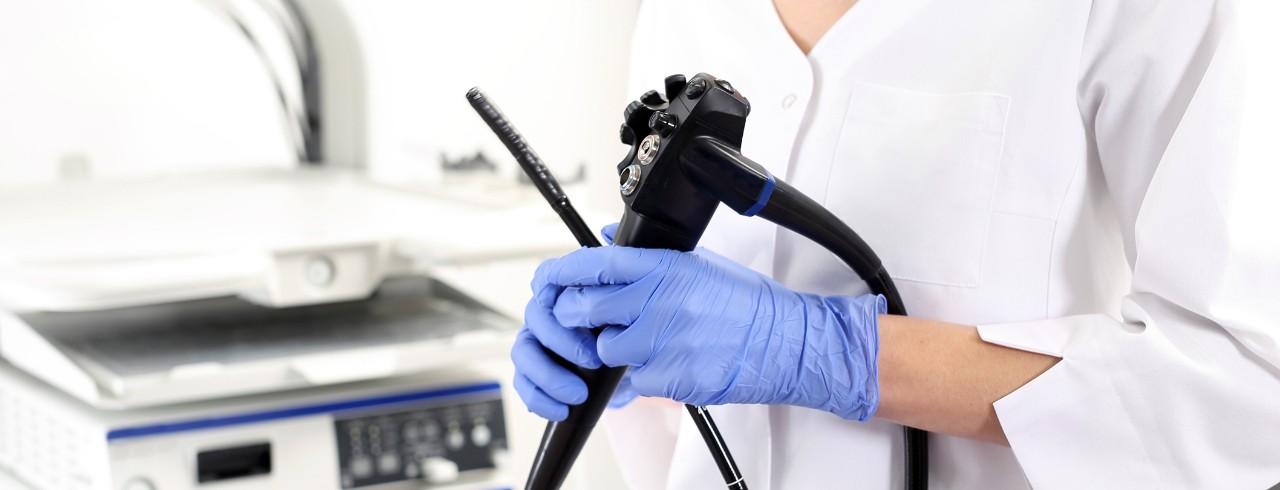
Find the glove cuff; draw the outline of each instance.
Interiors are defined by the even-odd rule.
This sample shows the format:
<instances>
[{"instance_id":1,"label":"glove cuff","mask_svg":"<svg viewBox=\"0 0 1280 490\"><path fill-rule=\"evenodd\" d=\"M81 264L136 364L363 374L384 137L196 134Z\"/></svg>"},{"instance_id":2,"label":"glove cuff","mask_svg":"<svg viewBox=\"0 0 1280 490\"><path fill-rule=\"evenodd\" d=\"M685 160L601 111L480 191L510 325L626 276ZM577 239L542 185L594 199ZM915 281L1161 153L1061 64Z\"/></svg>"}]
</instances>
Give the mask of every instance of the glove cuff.
<instances>
[{"instance_id":1,"label":"glove cuff","mask_svg":"<svg viewBox=\"0 0 1280 490\"><path fill-rule=\"evenodd\" d=\"M830 405L823 408L845 419L863 421L869 420L876 412L879 400L878 369L879 340L878 335L878 315L887 313L887 301L882 295L865 295L857 297L832 297L823 299L825 304L835 313L834 318L840 325L837 331L842 334L846 355L844 359L832 359L839 365L831 366L838 374L831 377L831 392Z\"/></svg>"}]
</instances>

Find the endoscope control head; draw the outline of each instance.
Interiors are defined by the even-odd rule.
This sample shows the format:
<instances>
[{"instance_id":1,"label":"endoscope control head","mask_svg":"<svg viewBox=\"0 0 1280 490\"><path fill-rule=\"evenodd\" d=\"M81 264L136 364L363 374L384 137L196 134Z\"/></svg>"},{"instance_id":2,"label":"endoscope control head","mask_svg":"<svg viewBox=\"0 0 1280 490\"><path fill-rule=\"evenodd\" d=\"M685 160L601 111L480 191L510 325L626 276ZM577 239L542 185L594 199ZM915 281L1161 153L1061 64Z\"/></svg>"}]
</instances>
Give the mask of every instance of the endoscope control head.
<instances>
[{"instance_id":1,"label":"endoscope control head","mask_svg":"<svg viewBox=\"0 0 1280 490\"><path fill-rule=\"evenodd\" d=\"M682 167L681 159L690 154L692 146L699 137L709 137L737 149L741 144L746 118L750 110L749 102L729 82L701 72L689 80L678 74L665 78L664 94L652 89L626 107L619 137L623 143L631 146L629 153L618 166L620 190L626 209L617 239L620 244L688 250L697 242L721 200L698 187ZM643 244L631 240L642 236L664 238L647 238Z\"/></svg>"}]
</instances>

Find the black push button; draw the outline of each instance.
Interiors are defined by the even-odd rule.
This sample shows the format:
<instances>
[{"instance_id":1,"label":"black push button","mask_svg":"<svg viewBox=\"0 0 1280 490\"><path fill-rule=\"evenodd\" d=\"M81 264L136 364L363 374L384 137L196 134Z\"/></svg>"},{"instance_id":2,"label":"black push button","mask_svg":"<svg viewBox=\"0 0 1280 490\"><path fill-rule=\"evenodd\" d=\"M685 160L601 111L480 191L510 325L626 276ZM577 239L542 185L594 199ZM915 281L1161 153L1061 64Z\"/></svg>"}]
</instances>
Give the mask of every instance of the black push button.
<instances>
[{"instance_id":1,"label":"black push button","mask_svg":"<svg viewBox=\"0 0 1280 490\"><path fill-rule=\"evenodd\" d=\"M665 108L667 101L655 90L651 90L640 96L640 101L649 108L655 110L660 110Z\"/></svg>"},{"instance_id":2,"label":"black push button","mask_svg":"<svg viewBox=\"0 0 1280 490\"><path fill-rule=\"evenodd\" d=\"M680 74L675 74L665 78L664 85L666 98L669 100L673 100L679 96L681 91L686 86L686 79L684 75Z\"/></svg>"},{"instance_id":3,"label":"black push button","mask_svg":"<svg viewBox=\"0 0 1280 490\"><path fill-rule=\"evenodd\" d=\"M706 91L708 84L705 78L699 77L694 77L685 87L684 95L691 99L695 99L701 96Z\"/></svg>"}]
</instances>

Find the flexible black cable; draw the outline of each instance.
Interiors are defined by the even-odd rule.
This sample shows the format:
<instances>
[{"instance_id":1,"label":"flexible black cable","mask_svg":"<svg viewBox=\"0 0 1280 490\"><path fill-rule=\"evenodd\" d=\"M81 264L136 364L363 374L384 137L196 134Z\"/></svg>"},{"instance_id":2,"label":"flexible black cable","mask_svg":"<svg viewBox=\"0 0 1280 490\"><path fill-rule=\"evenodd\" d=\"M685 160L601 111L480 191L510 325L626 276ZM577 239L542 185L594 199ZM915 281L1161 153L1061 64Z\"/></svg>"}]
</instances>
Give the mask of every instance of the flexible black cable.
<instances>
[{"instance_id":1,"label":"flexible black cable","mask_svg":"<svg viewBox=\"0 0 1280 490\"><path fill-rule=\"evenodd\" d=\"M729 490L747 490L746 482L738 468L714 421L706 407L685 404L686 409L694 421L697 428L712 455L726 485Z\"/></svg>"},{"instance_id":2,"label":"flexible black cable","mask_svg":"<svg viewBox=\"0 0 1280 490\"><path fill-rule=\"evenodd\" d=\"M507 120L500 110L490 102L484 93L477 87L468 91L466 97L473 108L503 143L551 206L583 247L597 247L602 244L576 211L554 177L523 137ZM610 396L596 396L595 406L572 406L566 422L550 422L545 431L526 489L538 490L559 488L568 472L568 466L572 464ZM713 419L706 408L686 404L686 408L707 445L729 490L747 490L746 483ZM563 366L583 377L589 386L607 389L611 394L625 372L626 368L603 368L595 370L585 370L548 351L549 355ZM594 412L593 416L585 417L592 425L573 424L574 414L580 411Z\"/></svg>"},{"instance_id":3,"label":"flexible black cable","mask_svg":"<svg viewBox=\"0 0 1280 490\"><path fill-rule=\"evenodd\" d=\"M868 286L872 293L884 295L888 313L905 316L907 312L902 298L891 278L872 248L847 225L832 213L785 182L777 181L762 166L746 157L736 148L714 137L699 137L693 142L681 161L690 178L703 190L712 194L721 202L740 213L755 207L768 185L774 186L768 192L766 202L757 215L803 236L827 249L848 265ZM926 490L928 486L928 449L927 432L904 426L904 487L909 490Z\"/></svg>"},{"instance_id":4,"label":"flexible black cable","mask_svg":"<svg viewBox=\"0 0 1280 490\"><path fill-rule=\"evenodd\" d=\"M889 314L906 316L907 312L902 299L888 273L866 243L851 229L827 210L783 182L778 182L769 201L758 215L775 223L784 222L797 224L788 228L831 251L854 270L867 284L872 293L884 295ZM928 447L927 432L904 425L904 485L907 490L928 490Z\"/></svg>"}]
</instances>

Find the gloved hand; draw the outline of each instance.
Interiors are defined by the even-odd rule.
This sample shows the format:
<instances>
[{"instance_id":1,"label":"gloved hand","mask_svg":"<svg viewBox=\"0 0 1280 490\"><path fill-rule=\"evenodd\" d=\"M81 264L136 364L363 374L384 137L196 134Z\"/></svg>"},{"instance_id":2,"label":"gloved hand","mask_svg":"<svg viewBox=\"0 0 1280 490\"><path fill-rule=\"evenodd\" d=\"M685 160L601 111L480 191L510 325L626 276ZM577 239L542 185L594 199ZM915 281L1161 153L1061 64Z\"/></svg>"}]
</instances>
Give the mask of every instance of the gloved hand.
<instances>
[{"instance_id":1,"label":"gloved hand","mask_svg":"<svg viewBox=\"0 0 1280 490\"><path fill-rule=\"evenodd\" d=\"M526 330L531 332L512 350L517 369L516 387L531 410L553 420L563 419L569 405L586 399L586 387L582 381L544 356L535 356L529 346L544 345L583 367L631 365L631 383L640 395L662 396L697 405L733 403L789 404L826 410L848 419L867 420L878 404L877 370L877 314L886 311L883 297L828 297L794 292L758 273L713 254L612 247L579 250L542 264L534 276L534 296L526 310ZM587 328L610 325L594 340Z\"/></svg>"},{"instance_id":2,"label":"gloved hand","mask_svg":"<svg viewBox=\"0 0 1280 490\"><path fill-rule=\"evenodd\" d=\"M587 386L578 376L555 362L545 351L549 350L579 366L594 369L602 366L595 352L595 337L590 332L580 329L566 331L545 308L538 307L536 302L530 301L526 307L525 322L513 345L510 357L517 368L513 383L515 389L530 411L550 420L561 421L567 416L569 404L579 404L586 400ZM624 375L609 402L609 408L622 408L639 396L632 384L629 371ZM607 245L612 245L618 223L613 223L601 229L601 235Z\"/></svg>"}]
</instances>

